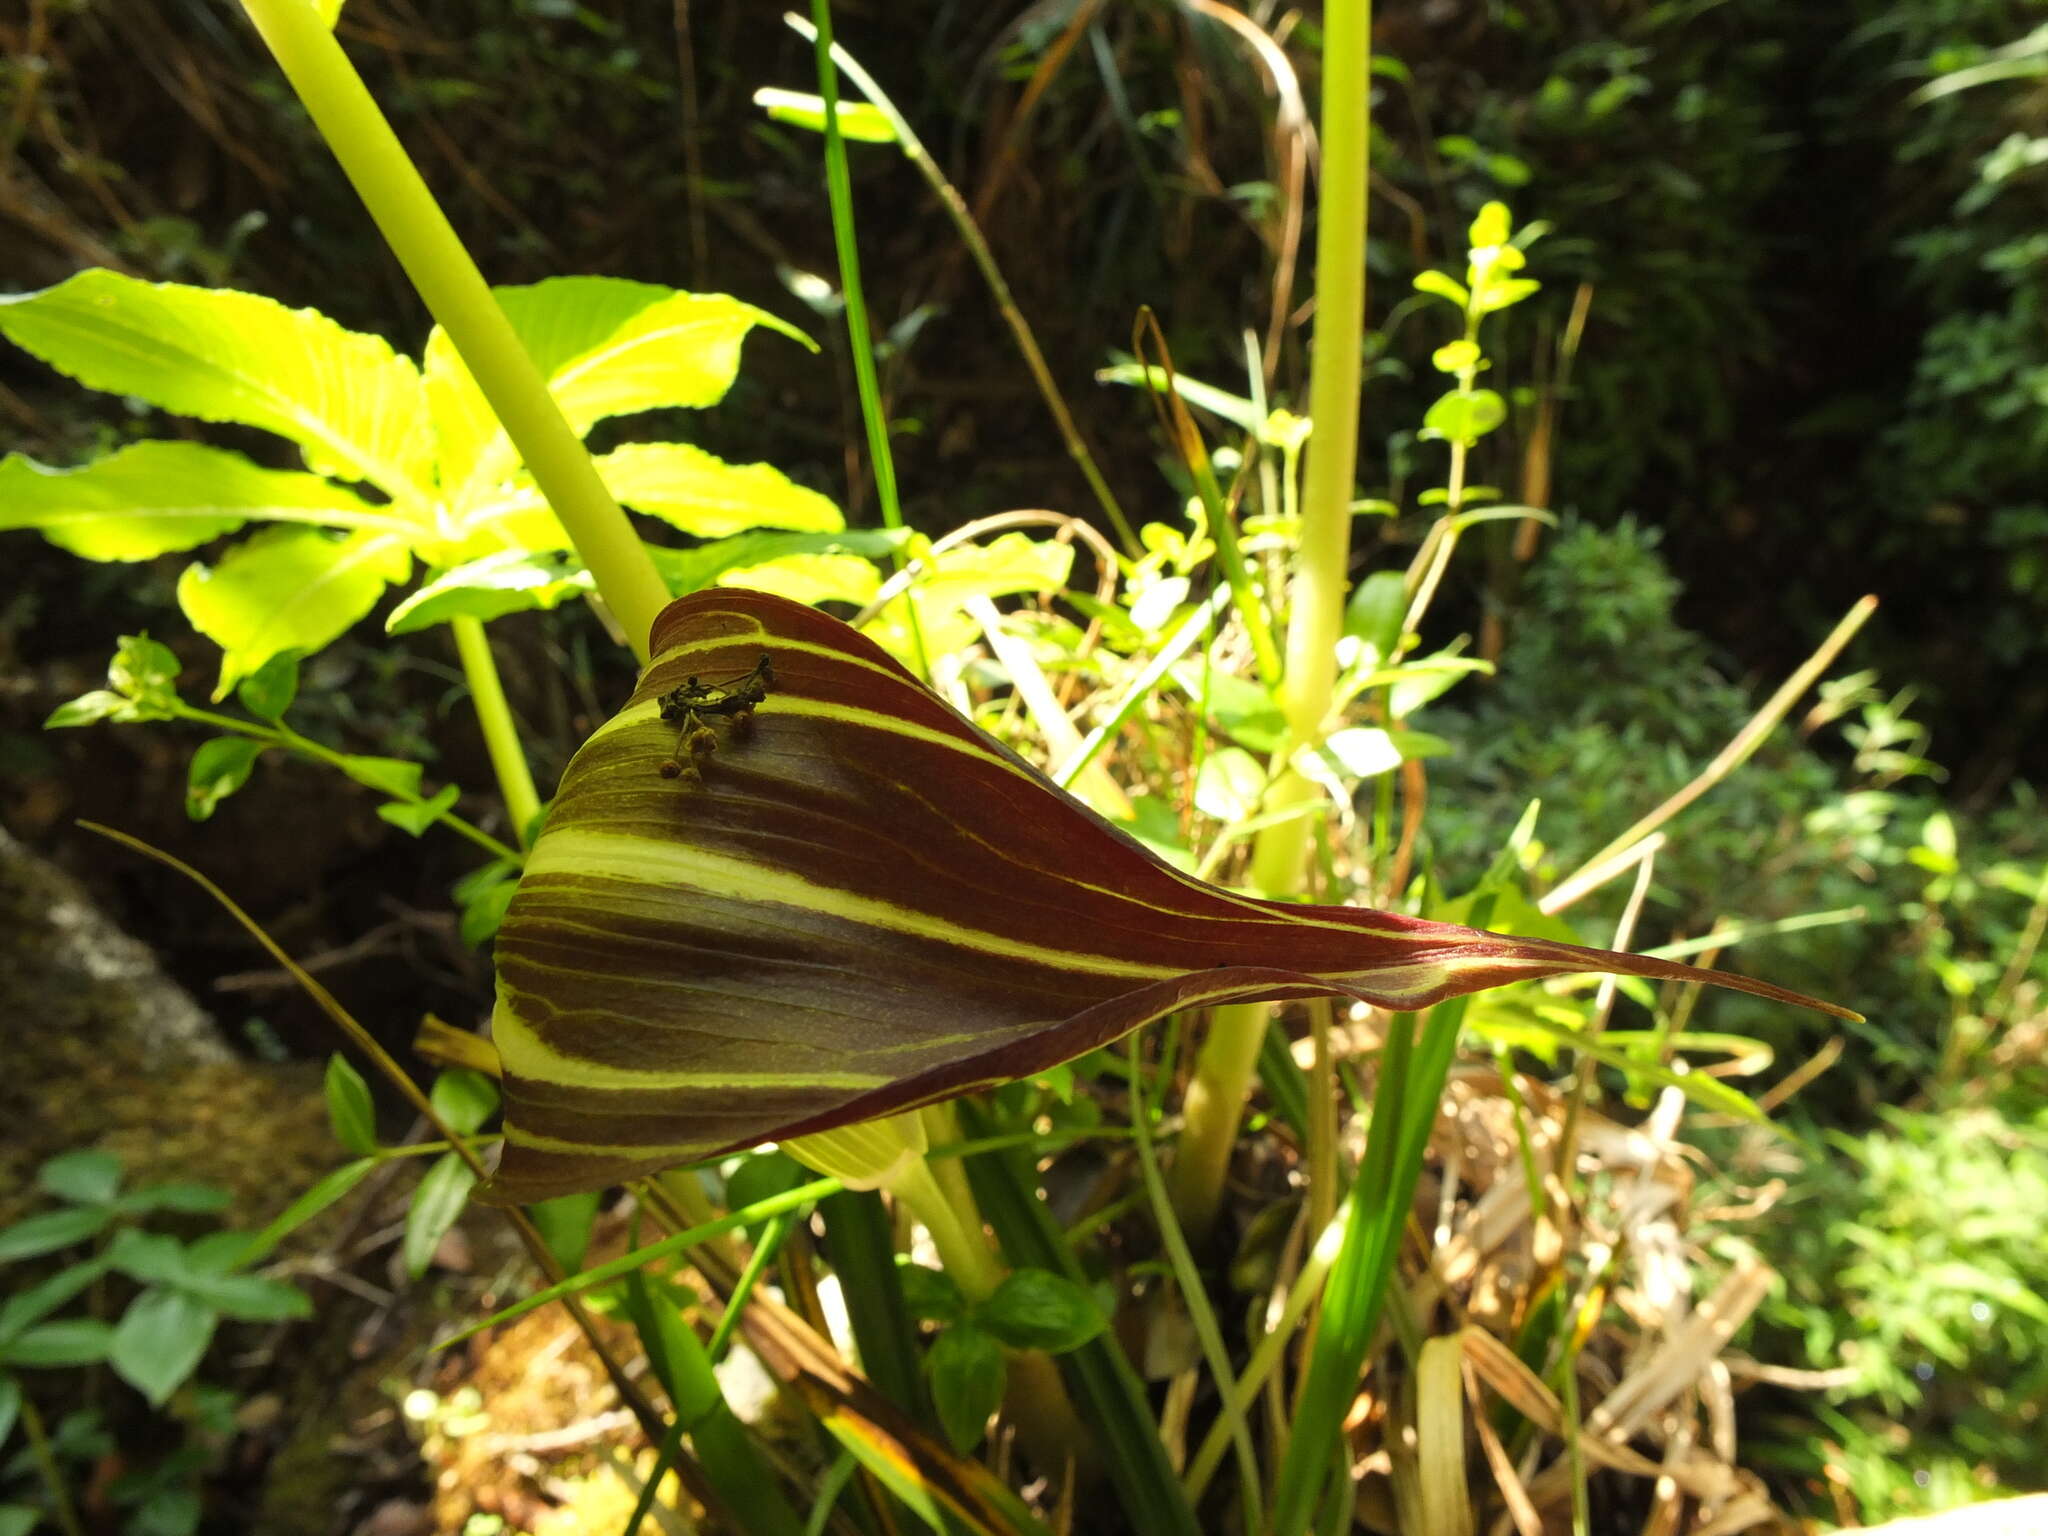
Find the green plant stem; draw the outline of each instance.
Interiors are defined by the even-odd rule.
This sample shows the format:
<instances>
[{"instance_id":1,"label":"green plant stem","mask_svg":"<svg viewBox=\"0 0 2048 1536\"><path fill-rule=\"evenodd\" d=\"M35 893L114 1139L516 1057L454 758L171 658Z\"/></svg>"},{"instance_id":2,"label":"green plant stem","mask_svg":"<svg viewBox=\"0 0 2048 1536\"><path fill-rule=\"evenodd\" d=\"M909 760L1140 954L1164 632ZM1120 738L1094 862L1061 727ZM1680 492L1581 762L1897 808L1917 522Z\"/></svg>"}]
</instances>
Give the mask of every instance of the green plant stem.
<instances>
[{"instance_id":1,"label":"green plant stem","mask_svg":"<svg viewBox=\"0 0 2048 1536\"><path fill-rule=\"evenodd\" d=\"M1294 745L1314 745L1331 706L1348 575L1351 490L1355 481L1365 295L1370 79L1370 0L1330 0L1324 15L1324 58L1316 269L1316 320L1311 363L1310 412L1313 425L1302 492L1300 542L1293 562L1282 703ZM1171 1186L1175 1209L1191 1235L1204 1237L1213 1225L1269 1011L1264 1005L1236 1005L1215 1010L1187 1095ZM1269 895L1300 891L1315 820L1306 816L1285 818L1262 830L1253 846L1252 883ZM1265 806L1276 810L1298 805L1320 792L1290 769L1269 790Z\"/></svg>"},{"instance_id":2,"label":"green plant stem","mask_svg":"<svg viewBox=\"0 0 2048 1536\"><path fill-rule=\"evenodd\" d=\"M53 1518L65 1536L85 1536L66 1486L43 1420L32 1399L23 1391L19 1398L19 1418L32 1455L50 1496Z\"/></svg>"},{"instance_id":3,"label":"green plant stem","mask_svg":"<svg viewBox=\"0 0 2048 1536\"><path fill-rule=\"evenodd\" d=\"M1248 1536L1259 1536L1264 1524L1260 1467L1224 1342L1191 1251L1175 1217L1152 1142L1148 1105L1144 1093L1144 1066L1140 1049L1142 1028L1127 1036L1130 1107L1141 1175L1185 1305L1223 1403L1240 1470L1239 1496Z\"/></svg>"},{"instance_id":4,"label":"green plant stem","mask_svg":"<svg viewBox=\"0 0 2048 1536\"><path fill-rule=\"evenodd\" d=\"M175 717L266 742L346 773L346 754L339 753L280 724L274 727L264 726L181 704ZM435 819L493 856L518 865L522 857L520 851L485 832L452 811L443 811ZM427 796L392 796L414 806L426 803Z\"/></svg>"},{"instance_id":5,"label":"green plant stem","mask_svg":"<svg viewBox=\"0 0 2048 1536\"><path fill-rule=\"evenodd\" d=\"M886 420L883 412L860 271L847 162L838 116L837 72L834 62L829 0L812 0L811 38L816 56L820 95L824 103L827 179L848 335L881 517L889 529L904 526Z\"/></svg>"},{"instance_id":6,"label":"green plant stem","mask_svg":"<svg viewBox=\"0 0 2048 1536\"><path fill-rule=\"evenodd\" d=\"M861 276L846 150L838 116L838 86L831 27L830 0L812 0L812 36L820 96L823 102L827 182L849 345L880 513L886 528L904 527L886 415L882 403ZM904 600L909 629L920 673L931 674L914 598L906 592ZM905 560L899 549L891 554L899 572Z\"/></svg>"},{"instance_id":7,"label":"green plant stem","mask_svg":"<svg viewBox=\"0 0 2048 1536\"><path fill-rule=\"evenodd\" d=\"M1444 514L1430 533L1411 573L1411 598L1402 623L1402 635L1418 630L1454 554L1461 529L1459 515L1463 508L1470 447L1461 438L1451 442ZM1457 373L1459 391L1470 393L1475 386L1478 367L1476 361ZM1478 314L1468 307L1464 340L1476 348L1479 320Z\"/></svg>"},{"instance_id":8,"label":"green plant stem","mask_svg":"<svg viewBox=\"0 0 2048 1536\"><path fill-rule=\"evenodd\" d=\"M1260 1337L1238 1379L1234 1400L1240 1413L1249 1412L1255 1398L1280 1363L1284 1352L1301 1337L1298 1331L1339 1253L1346 1229L1346 1210L1342 1208L1317 1238L1289 1290L1279 1318ZM1230 1422L1227 1415L1219 1415L1187 1469L1184 1485L1189 1500L1199 1500L1220 1463L1229 1438Z\"/></svg>"},{"instance_id":9,"label":"green plant stem","mask_svg":"<svg viewBox=\"0 0 2048 1536\"><path fill-rule=\"evenodd\" d=\"M565 528L637 657L647 660L651 624L670 597L641 541L600 478L475 265L364 85L310 0L243 0L244 7L433 316L443 327Z\"/></svg>"},{"instance_id":10,"label":"green plant stem","mask_svg":"<svg viewBox=\"0 0 2048 1536\"><path fill-rule=\"evenodd\" d=\"M905 1205L930 1234L946 1272L970 1301L981 1301L992 1295L1004 1277L1004 1268L979 1230L970 1232L965 1218L947 1197L928 1163L922 1157L906 1160L884 1186Z\"/></svg>"},{"instance_id":11,"label":"green plant stem","mask_svg":"<svg viewBox=\"0 0 2048 1536\"><path fill-rule=\"evenodd\" d=\"M539 816L541 802L506 698L482 620L460 615L450 622L480 727L513 831L522 849L527 847L533 826Z\"/></svg>"},{"instance_id":12,"label":"green plant stem","mask_svg":"<svg viewBox=\"0 0 2048 1536\"><path fill-rule=\"evenodd\" d=\"M1033 334L964 199L946 176L888 95L845 49L833 44L830 57L890 123L900 148L937 196L981 274L1070 453L1112 525L1127 555L1137 559L1144 551L1100 471L1053 378ZM791 13L783 18L790 27L815 45L817 29Z\"/></svg>"}]
</instances>

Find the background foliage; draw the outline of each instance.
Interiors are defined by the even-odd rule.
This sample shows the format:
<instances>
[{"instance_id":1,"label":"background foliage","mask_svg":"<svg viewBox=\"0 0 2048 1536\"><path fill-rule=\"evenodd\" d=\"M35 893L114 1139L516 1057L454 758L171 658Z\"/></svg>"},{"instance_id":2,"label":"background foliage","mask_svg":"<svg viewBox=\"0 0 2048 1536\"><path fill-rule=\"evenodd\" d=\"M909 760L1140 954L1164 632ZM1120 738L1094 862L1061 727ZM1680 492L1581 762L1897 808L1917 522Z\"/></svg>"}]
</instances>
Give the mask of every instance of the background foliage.
<instances>
[{"instance_id":1,"label":"background foliage","mask_svg":"<svg viewBox=\"0 0 2048 1536\"><path fill-rule=\"evenodd\" d=\"M1553 226L1541 245L1545 289L1494 337L1515 427L1482 449L1480 476L1521 496L1544 484L1575 518L1527 571L1490 532L1491 580L1446 597L1471 628L1501 620L1500 685L1421 717L1462 751L1434 768L1428 855L1450 889L1482 869L1530 797L1541 797L1539 866L1567 869L1617 823L1680 785L1852 596L1872 588L1887 602L1861 653L1874 668L1698 807L1659 870L1654 923L1671 934L1861 905L1871 919L1769 939L1751 963L1797 987L1858 1002L1873 1021L1797 1103L1813 1146L1760 1242L1789 1279L1754 1350L1796 1340L1816 1368L1850 1358L1821 1421L1866 1515L2038 1483L2044 1270L2036 1223L2048 1177L2039 968L2009 981L2041 875L2048 606L2048 236L2043 235L2048 56L2034 7L1991 0L1684 0L1613 5L1384 5L1373 270L1387 296L1458 248L1469 215L1495 195ZM1261 76L1232 36L1180 5L985 7L933 2L842 22L842 39L890 86L972 198L1121 496L1158 499L1149 406L1090 384L1142 302L1158 308L1184 370L1241 390L1241 328L1260 323L1281 182ZM811 141L753 112L756 86L805 80L804 47L759 6L693 4L687 96L670 12L628 5L409 6L355 0L342 30L495 282L592 271L734 294L821 334L802 275L832 270ZM93 263L151 278L250 288L411 345L428 323L232 8L212 0L72 0L9 22L0 98L8 284L36 288ZM1001 506L1083 506L1084 494L920 184L896 156L854 160L911 520L934 533ZM25 574L0 610L0 662L35 682L9 696L0 752L24 834L119 803L177 850L182 766L150 747L46 742L32 722L89 683L108 634L166 627L179 560L113 573L11 544ZM310 880L331 892L285 927L294 946L334 948L385 919L374 817L300 809L311 784L286 773L237 804L303 856L288 879L252 848L237 889L282 912ZM733 460L771 458L805 484L855 483L844 356L818 367L795 348L754 350L725 406L685 434ZM296 718L421 757L455 688L444 654L339 644L310 669ZM507 669L545 780L620 690L622 670L578 614L518 620ZM1396 494L1419 470L1413 426L1436 387L1423 308L1378 299L1364 481ZM179 426L114 404L102 415L12 350L0 359L0 403L16 443L52 463ZM406 936L414 974L343 968L358 997L457 1002L478 978L448 933ZM111 898L163 914L165 940L195 984L241 964L235 943L144 873ZM1807 1398L1756 1403L1792 1488L1818 1465ZM1765 1036L1791 1061L1825 1045L1809 1024L1718 998L1715 1027ZM1019 126L1021 91L1078 16L1084 37ZM415 913L441 902L459 867L428 862L397 900ZM290 1048L319 1037L284 999L264 1019ZM1289 48L1313 86L1313 10ZM1299 398L1305 361L1290 342L1277 381ZM458 741L446 777L485 779Z\"/></svg>"}]
</instances>

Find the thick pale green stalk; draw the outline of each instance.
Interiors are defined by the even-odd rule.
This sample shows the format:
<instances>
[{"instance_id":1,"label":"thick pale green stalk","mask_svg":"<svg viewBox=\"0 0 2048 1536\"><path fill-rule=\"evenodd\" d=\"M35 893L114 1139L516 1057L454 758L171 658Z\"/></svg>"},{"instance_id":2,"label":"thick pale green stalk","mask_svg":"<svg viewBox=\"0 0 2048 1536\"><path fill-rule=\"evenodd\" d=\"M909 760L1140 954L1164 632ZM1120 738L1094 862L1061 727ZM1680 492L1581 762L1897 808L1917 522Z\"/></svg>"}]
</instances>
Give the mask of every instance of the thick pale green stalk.
<instances>
[{"instance_id":1,"label":"thick pale green stalk","mask_svg":"<svg viewBox=\"0 0 2048 1536\"><path fill-rule=\"evenodd\" d=\"M649 629L670 596L630 524L601 480L486 284L371 96L309 0L242 0L246 10L429 309L451 340L563 525L638 658L646 660Z\"/></svg>"},{"instance_id":2,"label":"thick pale green stalk","mask_svg":"<svg viewBox=\"0 0 2048 1536\"><path fill-rule=\"evenodd\" d=\"M1365 304L1365 255L1370 83L1370 0L1331 0L1325 9L1315 328L1311 364L1310 412L1314 425L1307 452L1300 541L1293 565L1282 699L1293 742L1316 742L1331 703L1347 585L1351 494L1354 485ZM1171 1181L1174 1203L1191 1235L1205 1234L1212 1224L1269 1013L1263 1004L1216 1009L1184 1104L1184 1126ZM1298 815L1263 829L1253 846L1252 883L1268 895L1299 891L1315 821ZM1265 803L1268 810L1284 809L1320 792L1290 770L1275 783Z\"/></svg>"},{"instance_id":3,"label":"thick pale green stalk","mask_svg":"<svg viewBox=\"0 0 2048 1536\"><path fill-rule=\"evenodd\" d=\"M515 837L522 848L528 846L532 827L541 807L539 797L505 695L482 621L465 615L450 621L477 716Z\"/></svg>"}]
</instances>

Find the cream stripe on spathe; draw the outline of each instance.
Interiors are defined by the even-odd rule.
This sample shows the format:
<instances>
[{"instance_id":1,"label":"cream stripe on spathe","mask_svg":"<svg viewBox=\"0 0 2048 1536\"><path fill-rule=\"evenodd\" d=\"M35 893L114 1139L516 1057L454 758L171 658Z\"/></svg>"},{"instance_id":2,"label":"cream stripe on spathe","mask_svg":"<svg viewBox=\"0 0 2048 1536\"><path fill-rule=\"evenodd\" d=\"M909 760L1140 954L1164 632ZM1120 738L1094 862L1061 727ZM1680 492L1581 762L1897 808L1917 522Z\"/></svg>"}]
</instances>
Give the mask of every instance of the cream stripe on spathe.
<instances>
[{"instance_id":1,"label":"cream stripe on spathe","mask_svg":"<svg viewBox=\"0 0 2048 1536\"><path fill-rule=\"evenodd\" d=\"M537 842L528 859L523 879L530 882L553 874L598 883L613 881L633 886L681 887L730 900L793 907L861 926L1064 970L1143 981L1165 980L1185 973L1185 967L1151 964L1019 941L931 916L923 912L817 884L787 871L682 844L557 826Z\"/></svg>"}]
</instances>

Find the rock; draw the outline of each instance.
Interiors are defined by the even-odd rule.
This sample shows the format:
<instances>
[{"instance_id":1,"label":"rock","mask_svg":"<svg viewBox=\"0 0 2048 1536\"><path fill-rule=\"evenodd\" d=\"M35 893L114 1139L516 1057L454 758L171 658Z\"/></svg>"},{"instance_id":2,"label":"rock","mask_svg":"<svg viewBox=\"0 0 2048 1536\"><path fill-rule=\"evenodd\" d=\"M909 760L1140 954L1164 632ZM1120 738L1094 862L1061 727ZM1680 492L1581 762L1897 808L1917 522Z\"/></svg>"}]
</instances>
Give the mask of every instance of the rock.
<instances>
[{"instance_id":1,"label":"rock","mask_svg":"<svg viewBox=\"0 0 2048 1536\"><path fill-rule=\"evenodd\" d=\"M163 971L151 951L99 911L79 883L0 829L0 1061L0 1225L39 1203L32 1172L51 1155L94 1146L120 1155L132 1182L197 1180L225 1186L234 1198L229 1224L260 1226L340 1158L325 1127L317 1070L310 1062L280 1067L243 1060L230 1049L211 1017Z\"/></svg>"},{"instance_id":2,"label":"rock","mask_svg":"<svg viewBox=\"0 0 2048 1536\"><path fill-rule=\"evenodd\" d=\"M79 883L0 829L0 1010L0 1034L19 1037L56 1032L120 1055L145 1070L224 1062L233 1058L211 1018L165 974L148 947L119 929L95 907Z\"/></svg>"}]
</instances>

